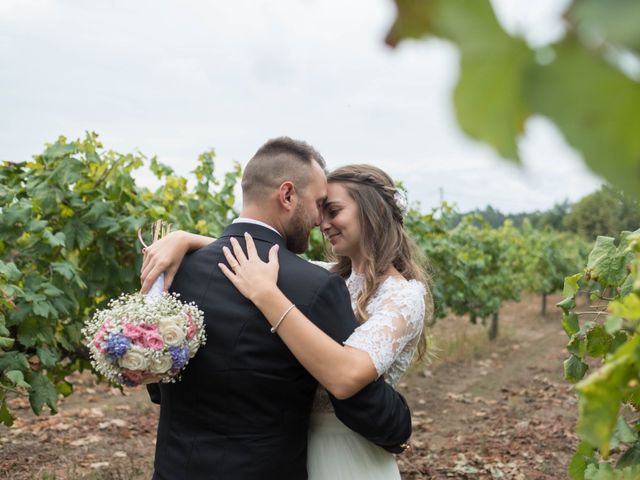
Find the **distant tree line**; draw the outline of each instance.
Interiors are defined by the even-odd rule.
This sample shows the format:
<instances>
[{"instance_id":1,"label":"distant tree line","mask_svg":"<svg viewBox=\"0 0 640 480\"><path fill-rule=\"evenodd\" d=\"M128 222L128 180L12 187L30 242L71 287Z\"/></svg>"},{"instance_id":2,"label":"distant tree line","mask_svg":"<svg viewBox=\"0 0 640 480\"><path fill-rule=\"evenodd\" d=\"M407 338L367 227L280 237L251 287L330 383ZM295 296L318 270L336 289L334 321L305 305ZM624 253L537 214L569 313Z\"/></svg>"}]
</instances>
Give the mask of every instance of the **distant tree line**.
<instances>
[{"instance_id":1,"label":"distant tree line","mask_svg":"<svg viewBox=\"0 0 640 480\"><path fill-rule=\"evenodd\" d=\"M607 185L603 185L601 189L586 196L573 204L567 200L554 204L550 209L542 211L538 210L532 212L504 213L489 205L483 209L477 209L470 212L456 214L450 220L452 226L457 225L465 215L472 214L480 215L488 223L496 228L500 227L506 219L512 221L514 226L521 228L526 218L535 229L542 229L549 227L559 231L564 231L576 233L590 240L600 235L615 237L622 231L634 231L640 227L640 203L630 196Z\"/></svg>"}]
</instances>

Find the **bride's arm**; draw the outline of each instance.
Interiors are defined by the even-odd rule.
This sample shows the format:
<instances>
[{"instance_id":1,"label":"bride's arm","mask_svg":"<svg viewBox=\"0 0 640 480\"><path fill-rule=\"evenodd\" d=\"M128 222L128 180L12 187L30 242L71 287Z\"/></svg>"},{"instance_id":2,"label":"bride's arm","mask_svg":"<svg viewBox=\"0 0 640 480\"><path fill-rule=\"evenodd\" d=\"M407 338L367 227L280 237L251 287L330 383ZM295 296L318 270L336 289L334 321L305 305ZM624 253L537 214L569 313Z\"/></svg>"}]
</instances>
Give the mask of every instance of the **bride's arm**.
<instances>
[{"instance_id":1,"label":"bride's arm","mask_svg":"<svg viewBox=\"0 0 640 480\"><path fill-rule=\"evenodd\" d=\"M143 250L144 259L141 269L141 288L140 292L143 294L147 293L155 281L163 271L165 273L164 286L166 292L169 288L184 256L190 251L196 250L209 244L216 239L179 230L173 232L162 238Z\"/></svg>"},{"instance_id":2,"label":"bride's arm","mask_svg":"<svg viewBox=\"0 0 640 480\"><path fill-rule=\"evenodd\" d=\"M222 271L244 296L250 299L268 320L272 327L277 327L277 333L301 364L334 396L339 399L349 398L379 376L371 357L364 351L337 343L314 324L296 308L292 308L283 319L283 315L293 303L280 291L276 284L279 267L277 257L277 245L270 250L268 263L262 262L258 256L251 236L246 234L248 259L236 240L231 239L236 257L224 246L228 264L234 267L231 271L225 264L218 264Z\"/></svg>"}]
</instances>

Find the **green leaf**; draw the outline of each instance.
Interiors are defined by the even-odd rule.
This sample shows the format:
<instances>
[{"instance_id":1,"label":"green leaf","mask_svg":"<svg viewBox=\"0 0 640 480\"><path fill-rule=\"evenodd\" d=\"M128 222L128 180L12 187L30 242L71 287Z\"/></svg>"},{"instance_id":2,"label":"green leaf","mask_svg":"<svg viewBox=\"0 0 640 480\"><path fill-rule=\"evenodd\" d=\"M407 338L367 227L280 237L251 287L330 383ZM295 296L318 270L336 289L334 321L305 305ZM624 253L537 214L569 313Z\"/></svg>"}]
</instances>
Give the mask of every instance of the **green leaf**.
<instances>
[{"instance_id":1,"label":"green leaf","mask_svg":"<svg viewBox=\"0 0 640 480\"><path fill-rule=\"evenodd\" d=\"M620 357L606 364L576 386L579 400L579 415L577 430L580 438L599 448L605 458L608 454L610 440L617 421L623 389L627 384L633 374L629 364L628 348L632 342L628 342L619 352L624 351Z\"/></svg>"},{"instance_id":2,"label":"green leaf","mask_svg":"<svg viewBox=\"0 0 640 480\"><path fill-rule=\"evenodd\" d=\"M640 465L640 443L635 443L622 454L618 460L615 468L623 468L638 465Z\"/></svg>"},{"instance_id":3,"label":"green leaf","mask_svg":"<svg viewBox=\"0 0 640 480\"><path fill-rule=\"evenodd\" d=\"M564 363L564 378L571 383L576 383L582 379L587 371L589 367L579 357L575 355L571 355Z\"/></svg>"},{"instance_id":4,"label":"green leaf","mask_svg":"<svg viewBox=\"0 0 640 480\"><path fill-rule=\"evenodd\" d=\"M24 381L24 376L22 371L18 370L11 370L4 373L4 374L14 385L28 389L32 388L29 384Z\"/></svg>"},{"instance_id":5,"label":"green leaf","mask_svg":"<svg viewBox=\"0 0 640 480\"><path fill-rule=\"evenodd\" d=\"M6 401L7 400L3 399L0 403L0 423L3 423L6 427L10 427L13 425L14 417L9 413L7 406Z\"/></svg>"},{"instance_id":6,"label":"green leaf","mask_svg":"<svg viewBox=\"0 0 640 480\"><path fill-rule=\"evenodd\" d=\"M567 350L580 358L584 358L587 352L587 332L592 328L594 324L590 322L586 322L581 328L580 331L573 335L567 345Z\"/></svg>"},{"instance_id":7,"label":"green leaf","mask_svg":"<svg viewBox=\"0 0 640 480\"><path fill-rule=\"evenodd\" d=\"M614 353L622 346L628 341L628 336L626 332L622 331L616 331L613 335L613 340L610 346L609 351L610 355Z\"/></svg>"},{"instance_id":8,"label":"green leaf","mask_svg":"<svg viewBox=\"0 0 640 480\"><path fill-rule=\"evenodd\" d=\"M51 160L75 153L76 147L72 144L68 144L58 142L49 146L44 153L44 156Z\"/></svg>"},{"instance_id":9,"label":"green leaf","mask_svg":"<svg viewBox=\"0 0 640 480\"><path fill-rule=\"evenodd\" d=\"M572 297L578 292L579 288L578 282L580 281L583 276L582 272L577 274L570 276L565 277L564 281L563 294L564 297Z\"/></svg>"},{"instance_id":10,"label":"green leaf","mask_svg":"<svg viewBox=\"0 0 640 480\"><path fill-rule=\"evenodd\" d=\"M459 80L454 92L454 101L459 125L470 137L491 144L504 159L518 160L517 137L523 133L527 113L521 94L522 78L533 59L533 55L523 42L505 42L500 49L494 50L492 55L475 47L460 51L462 55ZM487 55L491 55L492 61L486 62ZM478 90L482 91L484 95L478 95ZM483 3L476 0L471 4Z\"/></svg>"},{"instance_id":11,"label":"green leaf","mask_svg":"<svg viewBox=\"0 0 640 480\"><path fill-rule=\"evenodd\" d=\"M71 264L67 262L52 262L51 266L55 272L59 274L67 280L71 280L75 275L75 270Z\"/></svg>"},{"instance_id":12,"label":"green leaf","mask_svg":"<svg viewBox=\"0 0 640 480\"><path fill-rule=\"evenodd\" d=\"M15 339L11 338L0 336L0 348L3 349L7 350L12 348L15 342Z\"/></svg>"},{"instance_id":13,"label":"green leaf","mask_svg":"<svg viewBox=\"0 0 640 480\"><path fill-rule=\"evenodd\" d=\"M17 339L22 345L29 348L35 346L38 340L41 341L48 341L51 334L51 327L46 320L40 317L30 316L18 325L18 332Z\"/></svg>"},{"instance_id":14,"label":"green leaf","mask_svg":"<svg viewBox=\"0 0 640 480\"><path fill-rule=\"evenodd\" d=\"M94 234L89 227L83 222L75 218L64 226L63 231L67 240L67 247L69 250L77 248L84 249L90 245L94 238Z\"/></svg>"},{"instance_id":15,"label":"green leaf","mask_svg":"<svg viewBox=\"0 0 640 480\"><path fill-rule=\"evenodd\" d=\"M48 244L53 247L65 247L65 236L63 232L58 232L54 235L49 229L45 230L43 235Z\"/></svg>"},{"instance_id":16,"label":"green leaf","mask_svg":"<svg viewBox=\"0 0 640 480\"><path fill-rule=\"evenodd\" d=\"M620 289L620 297L623 298L630 294L633 291L634 287L634 276L632 275L628 275L626 279L623 283Z\"/></svg>"},{"instance_id":17,"label":"green leaf","mask_svg":"<svg viewBox=\"0 0 640 480\"><path fill-rule=\"evenodd\" d=\"M580 25L580 34L584 36L586 42L600 42L604 39L620 47L640 53L640 29L638 29L638 18L640 18L640 3L633 0L611 0L604 2L597 0L582 0L578 2L574 2L567 15L575 24Z\"/></svg>"},{"instance_id":18,"label":"green leaf","mask_svg":"<svg viewBox=\"0 0 640 480\"><path fill-rule=\"evenodd\" d=\"M15 264L12 262L4 262L0 260L0 276L4 276L7 280L12 281L19 280L22 276L22 274Z\"/></svg>"},{"instance_id":19,"label":"green leaf","mask_svg":"<svg viewBox=\"0 0 640 480\"><path fill-rule=\"evenodd\" d=\"M593 455L594 453L594 448L590 446L587 442L580 442L576 451L571 460L568 470L571 480L584 480L584 473L588 465L597 463Z\"/></svg>"},{"instance_id":20,"label":"green leaf","mask_svg":"<svg viewBox=\"0 0 640 480\"><path fill-rule=\"evenodd\" d=\"M628 320L636 320L640 319L640 297L634 292L619 300L615 300L609 303L609 310L613 316L624 318Z\"/></svg>"},{"instance_id":21,"label":"green leaf","mask_svg":"<svg viewBox=\"0 0 640 480\"><path fill-rule=\"evenodd\" d=\"M53 368L59 360L59 354L58 352L47 347L40 347L36 350L38 355L43 365L47 368Z\"/></svg>"},{"instance_id":22,"label":"green leaf","mask_svg":"<svg viewBox=\"0 0 640 480\"><path fill-rule=\"evenodd\" d=\"M594 357L600 357L605 355L609 349L612 341L612 337L606 331L602 325L597 324L588 330L587 335L587 353Z\"/></svg>"},{"instance_id":23,"label":"green leaf","mask_svg":"<svg viewBox=\"0 0 640 480\"><path fill-rule=\"evenodd\" d=\"M611 439L610 446L611 449L615 449L619 447L620 443L624 443L628 444L635 443L638 439L637 433L632 430L627 423L623 416L619 416L617 421L616 426Z\"/></svg>"},{"instance_id":24,"label":"green leaf","mask_svg":"<svg viewBox=\"0 0 640 480\"><path fill-rule=\"evenodd\" d=\"M49 305L47 302L34 302L32 308L34 315L40 316L46 319L49 315L50 310Z\"/></svg>"},{"instance_id":25,"label":"green leaf","mask_svg":"<svg viewBox=\"0 0 640 480\"><path fill-rule=\"evenodd\" d=\"M34 219L29 222L29 223L27 227L27 231L32 233L36 233L41 231L44 230L48 223L46 220L42 220Z\"/></svg>"},{"instance_id":26,"label":"green leaf","mask_svg":"<svg viewBox=\"0 0 640 480\"><path fill-rule=\"evenodd\" d=\"M83 219L90 222L94 222L98 221L112 210L115 206L110 202L95 200L91 205L88 211L83 215Z\"/></svg>"},{"instance_id":27,"label":"green leaf","mask_svg":"<svg viewBox=\"0 0 640 480\"><path fill-rule=\"evenodd\" d=\"M564 314L561 323L564 330L569 337L570 337L576 333L580 330L579 321L578 315L574 313Z\"/></svg>"},{"instance_id":28,"label":"green leaf","mask_svg":"<svg viewBox=\"0 0 640 480\"><path fill-rule=\"evenodd\" d=\"M581 44L575 36L569 35L562 43L554 45L555 60L550 65L533 67L524 78L526 82L523 87L526 97L526 104L530 111L546 116L556 124L570 145L582 153L588 167L613 185L637 196L640 191L640 139L640 117L637 113L640 102L640 89L637 82L630 78L602 54L603 48L599 51ZM606 2L606 8L611 9L617 8ZM630 16L629 21L637 23L637 18ZM612 96L606 92L616 92Z\"/></svg>"},{"instance_id":29,"label":"green leaf","mask_svg":"<svg viewBox=\"0 0 640 480\"><path fill-rule=\"evenodd\" d=\"M66 397L72 394L73 392L73 385L66 381L61 381L56 384L56 391Z\"/></svg>"},{"instance_id":30,"label":"green leaf","mask_svg":"<svg viewBox=\"0 0 640 480\"><path fill-rule=\"evenodd\" d=\"M46 403L53 413L57 413L57 392L55 387L48 377L39 372L30 372L27 377L28 382L32 388L29 397L31 406L33 411L36 415L40 415L42 408Z\"/></svg>"},{"instance_id":31,"label":"green leaf","mask_svg":"<svg viewBox=\"0 0 640 480\"><path fill-rule=\"evenodd\" d=\"M569 314L570 310L574 309L576 306L575 298L573 297L568 297L563 300L557 304L555 305L557 306L563 310L565 314Z\"/></svg>"},{"instance_id":32,"label":"green leaf","mask_svg":"<svg viewBox=\"0 0 640 480\"><path fill-rule=\"evenodd\" d=\"M0 372L11 370L19 370L23 372L29 371L30 369L26 356L22 353L14 351L4 353L0 352Z\"/></svg>"},{"instance_id":33,"label":"green leaf","mask_svg":"<svg viewBox=\"0 0 640 480\"><path fill-rule=\"evenodd\" d=\"M593 464L588 465L585 474L585 480L615 480L620 477L615 477L611 465L607 462L600 462L597 466Z\"/></svg>"},{"instance_id":34,"label":"green leaf","mask_svg":"<svg viewBox=\"0 0 640 480\"><path fill-rule=\"evenodd\" d=\"M56 287L52 284L48 283L44 284L43 283L43 288L42 292L49 297L53 297L63 295L64 293L63 291Z\"/></svg>"},{"instance_id":35,"label":"green leaf","mask_svg":"<svg viewBox=\"0 0 640 480\"><path fill-rule=\"evenodd\" d=\"M606 332L613 335L617 332L622 328L624 323L622 318L610 315L605 322L604 325Z\"/></svg>"},{"instance_id":36,"label":"green leaf","mask_svg":"<svg viewBox=\"0 0 640 480\"><path fill-rule=\"evenodd\" d=\"M604 286L619 286L624 280L628 273L626 266L628 258L627 252L622 249L616 248L613 237L598 236L593 249L589 255L587 269L591 271L591 276Z\"/></svg>"}]
</instances>

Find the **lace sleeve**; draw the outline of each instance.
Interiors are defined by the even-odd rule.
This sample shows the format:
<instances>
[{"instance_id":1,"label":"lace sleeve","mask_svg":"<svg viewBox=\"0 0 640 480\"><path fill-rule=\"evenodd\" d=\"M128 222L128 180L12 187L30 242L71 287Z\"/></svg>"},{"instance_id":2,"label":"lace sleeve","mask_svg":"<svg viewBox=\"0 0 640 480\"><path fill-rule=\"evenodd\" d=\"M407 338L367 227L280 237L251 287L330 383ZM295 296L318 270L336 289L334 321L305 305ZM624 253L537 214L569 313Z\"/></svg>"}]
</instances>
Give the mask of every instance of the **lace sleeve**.
<instances>
[{"instance_id":1,"label":"lace sleeve","mask_svg":"<svg viewBox=\"0 0 640 480\"><path fill-rule=\"evenodd\" d=\"M419 336L422 331L425 308L425 289L422 283L414 280L410 281L400 280L387 284L386 282L368 303L366 310L369 316L368 320L358 327L344 344L367 352L371 358L379 375L385 374L390 368L396 359L402 360L404 370L409 364L414 352L414 348L408 348L409 341L414 347L416 343L411 341Z\"/></svg>"}]
</instances>

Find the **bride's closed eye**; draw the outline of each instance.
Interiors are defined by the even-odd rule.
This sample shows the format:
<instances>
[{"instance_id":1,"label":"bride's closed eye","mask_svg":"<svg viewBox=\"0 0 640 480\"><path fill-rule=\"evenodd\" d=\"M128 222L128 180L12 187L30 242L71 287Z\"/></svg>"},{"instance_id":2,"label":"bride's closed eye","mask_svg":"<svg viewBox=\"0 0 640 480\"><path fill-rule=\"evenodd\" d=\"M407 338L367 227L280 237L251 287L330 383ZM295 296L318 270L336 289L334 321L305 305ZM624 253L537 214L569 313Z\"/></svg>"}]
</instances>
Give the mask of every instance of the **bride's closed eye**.
<instances>
[{"instance_id":1,"label":"bride's closed eye","mask_svg":"<svg viewBox=\"0 0 640 480\"><path fill-rule=\"evenodd\" d=\"M330 207L325 209L325 212L328 217L332 218L336 216L339 212L340 210L339 208L331 207Z\"/></svg>"}]
</instances>

